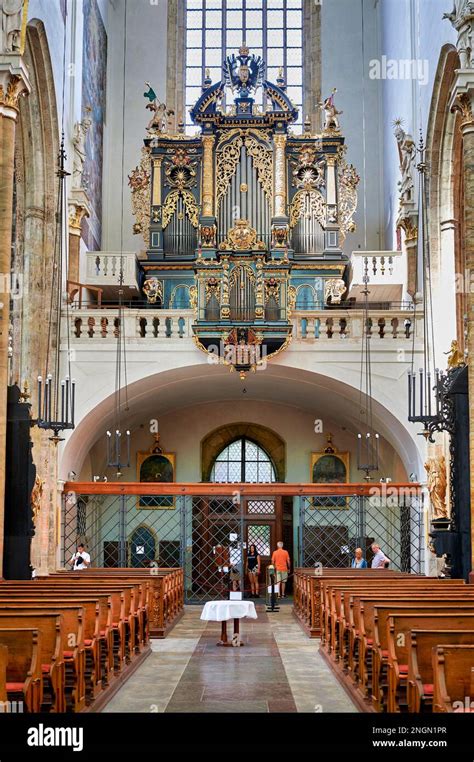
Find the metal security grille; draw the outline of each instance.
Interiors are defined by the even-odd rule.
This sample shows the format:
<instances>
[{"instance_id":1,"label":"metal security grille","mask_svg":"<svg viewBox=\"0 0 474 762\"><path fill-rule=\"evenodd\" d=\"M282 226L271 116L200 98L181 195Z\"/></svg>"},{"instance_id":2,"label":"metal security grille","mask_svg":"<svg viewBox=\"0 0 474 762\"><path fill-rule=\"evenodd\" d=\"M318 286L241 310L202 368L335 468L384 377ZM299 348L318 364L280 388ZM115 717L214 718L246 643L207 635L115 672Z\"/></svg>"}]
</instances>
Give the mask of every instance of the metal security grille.
<instances>
[{"instance_id":1,"label":"metal security grille","mask_svg":"<svg viewBox=\"0 0 474 762\"><path fill-rule=\"evenodd\" d=\"M187 603L223 598L234 580L236 588L243 584L243 552L244 532L242 507L230 497L213 497L129 495L83 495L69 492L63 499L62 562L67 567L79 541L84 542L91 557L91 564L96 567L148 567L155 562L161 567L183 567L185 571L185 591Z\"/></svg>"},{"instance_id":2,"label":"metal security grille","mask_svg":"<svg viewBox=\"0 0 474 762\"><path fill-rule=\"evenodd\" d=\"M349 567L357 547L361 548L369 566L373 556L370 546L375 541L391 561L390 568L419 574L422 570L421 542L423 521L422 506L422 496L411 494L408 489L408 494L383 494L372 497L351 495L343 496L313 496L300 498L300 543L301 565L305 567L317 565L339 568Z\"/></svg>"}]
</instances>

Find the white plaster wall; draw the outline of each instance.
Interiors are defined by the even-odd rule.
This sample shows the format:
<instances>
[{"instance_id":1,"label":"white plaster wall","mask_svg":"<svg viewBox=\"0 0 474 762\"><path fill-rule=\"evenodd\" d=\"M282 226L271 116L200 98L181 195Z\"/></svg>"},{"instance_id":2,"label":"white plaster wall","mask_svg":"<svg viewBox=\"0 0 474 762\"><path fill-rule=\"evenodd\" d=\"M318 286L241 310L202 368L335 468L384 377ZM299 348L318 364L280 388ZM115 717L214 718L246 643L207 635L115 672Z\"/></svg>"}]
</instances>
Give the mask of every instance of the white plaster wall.
<instances>
[{"instance_id":1,"label":"white plaster wall","mask_svg":"<svg viewBox=\"0 0 474 762\"><path fill-rule=\"evenodd\" d=\"M348 235L344 248L347 254L358 248L365 250L377 250L383 248L383 231L381 227L383 219L382 174L382 141L381 82L368 78L369 62L378 56L380 43L378 6L371 0L323 0L321 7L322 43L322 96L327 98L333 87L337 87L336 106L344 112L340 118L342 131L346 138L348 162L354 164L360 176L358 208L355 217L357 232Z\"/></svg>"},{"instance_id":2,"label":"white plaster wall","mask_svg":"<svg viewBox=\"0 0 474 762\"><path fill-rule=\"evenodd\" d=\"M220 426L234 423L251 422L270 428L284 440L286 445L286 482L311 482L311 452L322 452L327 445L326 433L314 433L314 415L295 406L235 399L228 402L210 403L183 408L158 417L160 444L166 452L176 452L176 482L201 482L201 443L204 437ZM361 481L363 476L358 470L355 433L337 423L331 416L324 413L324 431L333 433L333 444L341 452L350 451L350 479L354 482ZM149 429L149 420L136 421L132 429L131 448L131 467L123 470L122 481L133 481L137 479L136 465L136 451L148 450L154 441ZM404 481L408 476L398 455L386 440L381 440L380 453L380 471L376 476L390 477L394 481ZM91 466L94 474L108 476L109 481L115 481L114 469L105 470L104 436L90 451L90 463L86 462L78 480L87 479Z\"/></svg>"},{"instance_id":3,"label":"white plaster wall","mask_svg":"<svg viewBox=\"0 0 474 762\"><path fill-rule=\"evenodd\" d=\"M146 90L145 81L150 81L159 99L164 102L166 97L167 17L167 0L156 2L148 0L127 0L127 22L125 76L125 105L123 111L124 67L124 0L114 0L109 5L109 39L107 81L107 118L104 133L103 232L102 250L116 251L121 249L122 167L122 145L124 146L123 241L123 251L138 251L145 248L143 237L133 235L132 228L134 221L131 211L131 196L127 177L139 161L146 126L151 116L145 107L147 102L143 95Z\"/></svg>"}]
</instances>

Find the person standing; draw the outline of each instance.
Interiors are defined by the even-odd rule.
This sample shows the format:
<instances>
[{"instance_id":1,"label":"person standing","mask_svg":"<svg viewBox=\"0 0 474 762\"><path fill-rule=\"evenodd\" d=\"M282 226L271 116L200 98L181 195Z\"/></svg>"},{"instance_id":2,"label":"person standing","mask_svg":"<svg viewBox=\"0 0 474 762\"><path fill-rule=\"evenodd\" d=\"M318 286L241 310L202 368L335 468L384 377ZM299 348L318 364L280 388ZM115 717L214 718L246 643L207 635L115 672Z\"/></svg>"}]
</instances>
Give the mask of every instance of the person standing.
<instances>
[{"instance_id":1,"label":"person standing","mask_svg":"<svg viewBox=\"0 0 474 762\"><path fill-rule=\"evenodd\" d=\"M363 552L361 548L356 548L354 557L351 564L351 568L356 568L363 569L367 568L367 563L363 556Z\"/></svg>"},{"instance_id":2,"label":"person standing","mask_svg":"<svg viewBox=\"0 0 474 762\"><path fill-rule=\"evenodd\" d=\"M275 566L276 572L277 583L280 583L280 597L285 598L285 586L288 579L288 574L290 570L290 565L291 563L288 551L284 550L284 543L280 540L277 544L277 550L274 551L272 555L272 564Z\"/></svg>"},{"instance_id":3,"label":"person standing","mask_svg":"<svg viewBox=\"0 0 474 762\"><path fill-rule=\"evenodd\" d=\"M255 598L259 598L259 578L261 567L261 560L256 547L255 544L250 544L247 556L247 572L250 584L251 593L250 596Z\"/></svg>"},{"instance_id":4,"label":"person standing","mask_svg":"<svg viewBox=\"0 0 474 762\"><path fill-rule=\"evenodd\" d=\"M374 554L371 565L371 568L375 569L384 568L388 568L390 561L382 551L377 543L373 543L371 546L371 549Z\"/></svg>"},{"instance_id":5,"label":"person standing","mask_svg":"<svg viewBox=\"0 0 474 762\"><path fill-rule=\"evenodd\" d=\"M77 547L77 549L75 553L72 557L69 563L73 568L73 570L83 570L90 566L90 554L86 552L84 544L80 543Z\"/></svg>"}]
</instances>

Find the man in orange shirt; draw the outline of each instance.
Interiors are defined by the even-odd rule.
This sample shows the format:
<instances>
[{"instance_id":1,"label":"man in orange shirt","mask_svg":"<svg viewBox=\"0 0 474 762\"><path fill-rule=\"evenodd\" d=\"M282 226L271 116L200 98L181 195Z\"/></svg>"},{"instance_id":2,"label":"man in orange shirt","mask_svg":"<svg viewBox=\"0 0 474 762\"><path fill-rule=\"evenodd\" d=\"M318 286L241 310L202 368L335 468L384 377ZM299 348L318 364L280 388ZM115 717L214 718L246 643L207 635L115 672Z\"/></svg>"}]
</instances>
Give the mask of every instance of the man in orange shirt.
<instances>
[{"instance_id":1,"label":"man in orange shirt","mask_svg":"<svg viewBox=\"0 0 474 762\"><path fill-rule=\"evenodd\" d=\"M277 550L274 551L272 555L272 564L275 565L277 582L280 583L281 588L280 595L281 597L285 597L285 586L290 568L290 557L288 551L284 550L283 547L284 543L280 540L277 544Z\"/></svg>"}]
</instances>

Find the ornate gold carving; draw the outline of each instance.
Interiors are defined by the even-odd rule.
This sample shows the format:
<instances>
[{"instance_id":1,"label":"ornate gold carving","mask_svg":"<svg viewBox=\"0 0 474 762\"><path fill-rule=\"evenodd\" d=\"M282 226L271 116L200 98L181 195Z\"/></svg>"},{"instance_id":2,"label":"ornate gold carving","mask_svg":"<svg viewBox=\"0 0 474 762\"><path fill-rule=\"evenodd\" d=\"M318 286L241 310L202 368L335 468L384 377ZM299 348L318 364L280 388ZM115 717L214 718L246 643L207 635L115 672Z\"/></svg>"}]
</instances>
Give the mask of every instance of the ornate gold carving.
<instances>
[{"instance_id":1,"label":"ornate gold carving","mask_svg":"<svg viewBox=\"0 0 474 762\"><path fill-rule=\"evenodd\" d=\"M293 198L290 208L290 228L295 227L303 213L307 212L306 205L307 200L309 204L309 214L315 218L324 229L326 223L325 216L325 203L322 194L316 190L309 191L299 190Z\"/></svg>"},{"instance_id":2,"label":"ornate gold carving","mask_svg":"<svg viewBox=\"0 0 474 762\"><path fill-rule=\"evenodd\" d=\"M35 478L34 486L33 487L30 500L33 513L33 523L36 525L37 518L40 512L41 508L41 503L43 492L44 484L45 482L37 474Z\"/></svg>"},{"instance_id":3,"label":"ornate gold carving","mask_svg":"<svg viewBox=\"0 0 474 762\"><path fill-rule=\"evenodd\" d=\"M449 369L452 369L465 366L466 364L466 359L463 353L460 348L457 340L453 340L451 343L451 347L448 355L447 364Z\"/></svg>"},{"instance_id":4,"label":"ornate gold carving","mask_svg":"<svg viewBox=\"0 0 474 762\"><path fill-rule=\"evenodd\" d=\"M289 319L294 309L295 309L297 296L297 291L295 286L289 285L287 293L287 314Z\"/></svg>"},{"instance_id":5,"label":"ornate gold carving","mask_svg":"<svg viewBox=\"0 0 474 762\"><path fill-rule=\"evenodd\" d=\"M408 218L402 218L399 223L399 227L404 230L405 234L405 243L408 245L417 241L418 235L418 227L414 224L412 220Z\"/></svg>"},{"instance_id":6,"label":"ornate gold carving","mask_svg":"<svg viewBox=\"0 0 474 762\"><path fill-rule=\"evenodd\" d=\"M243 144L243 140L240 134L240 130L236 130L234 138L227 143L220 149L216 153L216 212L218 211L220 202L225 195L230 182L236 171L237 166L240 160L241 148ZM228 137L233 131L225 136Z\"/></svg>"},{"instance_id":7,"label":"ornate gold carving","mask_svg":"<svg viewBox=\"0 0 474 762\"><path fill-rule=\"evenodd\" d=\"M216 154L216 210L219 209L220 202L226 193L231 180L235 173L240 160L241 148L245 144L257 173L257 178L270 202L273 196L273 174L272 163L273 155L265 132L260 132L257 137L238 128L226 132L219 141Z\"/></svg>"},{"instance_id":8,"label":"ornate gold carving","mask_svg":"<svg viewBox=\"0 0 474 762\"><path fill-rule=\"evenodd\" d=\"M275 182L274 213L276 217L286 216L286 135L278 135L274 136L273 140L275 148L274 168L275 178Z\"/></svg>"},{"instance_id":9,"label":"ornate gold carving","mask_svg":"<svg viewBox=\"0 0 474 762\"><path fill-rule=\"evenodd\" d=\"M162 217L162 227L165 229L176 211L178 200L180 196L183 198L184 205L186 213L193 227L197 228L199 223L199 209L194 196L191 192L185 189L179 190L175 189L166 196L163 206Z\"/></svg>"},{"instance_id":10,"label":"ornate gold carving","mask_svg":"<svg viewBox=\"0 0 474 762\"><path fill-rule=\"evenodd\" d=\"M334 278L326 279L324 283L325 302L332 304L340 304L342 296L347 290L346 285L342 279Z\"/></svg>"},{"instance_id":11,"label":"ornate gold carving","mask_svg":"<svg viewBox=\"0 0 474 762\"><path fill-rule=\"evenodd\" d=\"M150 149L145 146L142 149L142 155L140 163L131 173L128 177L129 185L132 192L132 212L136 220L133 229L134 234L142 234L146 246L149 247L149 218L151 197L150 166Z\"/></svg>"},{"instance_id":12,"label":"ornate gold carving","mask_svg":"<svg viewBox=\"0 0 474 762\"><path fill-rule=\"evenodd\" d=\"M257 172L257 177L269 201L271 202L273 193L273 168L272 164L273 156L272 151L253 137L249 135L245 137L245 145L248 152L253 160L253 164Z\"/></svg>"},{"instance_id":13,"label":"ornate gold carving","mask_svg":"<svg viewBox=\"0 0 474 762\"><path fill-rule=\"evenodd\" d=\"M473 106L471 97L469 93L461 93L456 96L451 110L453 114L457 112L461 114L461 127L470 126L474 123Z\"/></svg>"},{"instance_id":14,"label":"ornate gold carving","mask_svg":"<svg viewBox=\"0 0 474 762\"><path fill-rule=\"evenodd\" d=\"M338 207L340 228L341 240L342 244L348 232L354 232L356 228L355 224L353 220L353 215L357 207L357 186L360 179L353 165L348 165L345 159L340 159L338 166L338 176L339 202Z\"/></svg>"},{"instance_id":15,"label":"ornate gold carving","mask_svg":"<svg viewBox=\"0 0 474 762\"><path fill-rule=\"evenodd\" d=\"M0 106L12 108L18 111L18 100L21 95L27 92L27 87L22 77L15 75L11 75L6 84L6 89L3 82L0 82Z\"/></svg>"},{"instance_id":16,"label":"ornate gold carving","mask_svg":"<svg viewBox=\"0 0 474 762\"><path fill-rule=\"evenodd\" d=\"M438 455L440 456L428 458L424 465L427 473L427 486L434 518L448 518L448 509L446 503L447 477L446 472L446 463L444 455Z\"/></svg>"},{"instance_id":17,"label":"ornate gold carving","mask_svg":"<svg viewBox=\"0 0 474 762\"><path fill-rule=\"evenodd\" d=\"M193 285L189 288L190 309L196 310L197 308L198 292L197 286Z\"/></svg>"},{"instance_id":18,"label":"ornate gold carving","mask_svg":"<svg viewBox=\"0 0 474 762\"><path fill-rule=\"evenodd\" d=\"M227 239L218 246L221 250L231 249L244 251L249 250L266 248L262 241L257 242L257 234L255 229L250 226L248 220L238 219L235 223L234 227L229 230L227 234Z\"/></svg>"},{"instance_id":19,"label":"ornate gold carving","mask_svg":"<svg viewBox=\"0 0 474 762\"><path fill-rule=\"evenodd\" d=\"M78 204L73 204L69 203L69 224L70 232L75 234L79 234L81 230L81 224L84 217L88 217L89 213L85 206Z\"/></svg>"},{"instance_id":20,"label":"ornate gold carving","mask_svg":"<svg viewBox=\"0 0 474 762\"><path fill-rule=\"evenodd\" d=\"M158 301L162 301L163 295L163 283L156 278L152 277L146 279L143 285L143 292L145 293L147 300L150 304L154 304Z\"/></svg>"},{"instance_id":21,"label":"ornate gold carving","mask_svg":"<svg viewBox=\"0 0 474 762\"><path fill-rule=\"evenodd\" d=\"M203 169L202 192L202 196L203 216L213 216L213 199L214 189L213 166L213 148L215 140L214 136L210 135L207 135L202 138L203 148Z\"/></svg>"},{"instance_id":22,"label":"ornate gold carving","mask_svg":"<svg viewBox=\"0 0 474 762\"><path fill-rule=\"evenodd\" d=\"M280 300L280 292L281 282L275 278L272 277L267 279L265 283L265 305L271 297L276 301L277 305Z\"/></svg>"},{"instance_id":23,"label":"ornate gold carving","mask_svg":"<svg viewBox=\"0 0 474 762\"><path fill-rule=\"evenodd\" d=\"M205 297L206 305L212 297L216 297L217 300L219 300L220 282L217 278L213 277L208 279L205 283Z\"/></svg>"},{"instance_id":24,"label":"ornate gold carving","mask_svg":"<svg viewBox=\"0 0 474 762\"><path fill-rule=\"evenodd\" d=\"M205 225L200 225L200 235L201 245L205 248L213 248L216 244L216 226L214 225L209 226Z\"/></svg>"},{"instance_id":25,"label":"ornate gold carving","mask_svg":"<svg viewBox=\"0 0 474 762\"><path fill-rule=\"evenodd\" d=\"M290 159L291 163L294 168L292 174L292 185L300 189L307 190L317 189L323 186L325 182L324 173L324 160L318 158L317 152L314 147L304 144L298 150L296 156ZM328 158L328 166L329 164L329 156Z\"/></svg>"}]
</instances>

